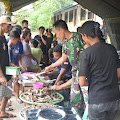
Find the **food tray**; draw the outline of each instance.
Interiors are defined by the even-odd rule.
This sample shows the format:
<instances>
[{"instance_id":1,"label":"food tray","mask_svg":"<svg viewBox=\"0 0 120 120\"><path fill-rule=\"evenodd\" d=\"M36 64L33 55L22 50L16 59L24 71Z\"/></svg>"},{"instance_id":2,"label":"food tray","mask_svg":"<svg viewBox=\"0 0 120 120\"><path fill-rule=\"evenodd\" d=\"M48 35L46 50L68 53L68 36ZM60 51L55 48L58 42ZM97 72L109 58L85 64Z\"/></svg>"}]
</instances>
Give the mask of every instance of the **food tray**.
<instances>
[{"instance_id":1,"label":"food tray","mask_svg":"<svg viewBox=\"0 0 120 120\"><path fill-rule=\"evenodd\" d=\"M30 105L21 109L19 113L19 116L21 120L25 120L25 114L26 110L30 109L28 110L33 109L47 108L61 108L61 106L49 104L50 105L42 104L40 105Z\"/></svg>"},{"instance_id":2,"label":"food tray","mask_svg":"<svg viewBox=\"0 0 120 120\"><path fill-rule=\"evenodd\" d=\"M24 93L20 95L20 99L24 102L28 104L39 104L37 105L42 104L56 104L61 102L65 99L64 98L61 94L57 93L57 95L59 95L62 99L58 101L50 103L43 103L31 102L28 101L23 99L23 95L28 92L24 92Z\"/></svg>"},{"instance_id":3,"label":"food tray","mask_svg":"<svg viewBox=\"0 0 120 120\"><path fill-rule=\"evenodd\" d=\"M58 108L64 111L66 115L65 116L62 120L82 120L78 114L77 113L75 109L74 108L70 108L62 107L60 108ZM39 112L40 109L29 109L31 110L26 110L26 120L38 120L38 117L36 117L38 112ZM41 118L41 120L42 120L42 119ZM48 120L49 120L49 119L48 118Z\"/></svg>"}]
</instances>

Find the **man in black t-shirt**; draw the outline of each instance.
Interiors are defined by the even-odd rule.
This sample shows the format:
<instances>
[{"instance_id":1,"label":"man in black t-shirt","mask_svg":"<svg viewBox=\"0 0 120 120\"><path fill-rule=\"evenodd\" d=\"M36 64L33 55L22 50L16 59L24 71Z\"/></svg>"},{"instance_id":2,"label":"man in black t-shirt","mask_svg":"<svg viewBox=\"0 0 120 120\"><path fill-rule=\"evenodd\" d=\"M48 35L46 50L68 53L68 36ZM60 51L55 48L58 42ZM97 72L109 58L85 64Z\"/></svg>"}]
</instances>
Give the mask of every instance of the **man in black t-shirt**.
<instances>
[{"instance_id":1,"label":"man in black t-shirt","mask_svg":"<svg viewBox=\"0 0 120 120\"><path fill-rule=\"evenodd\" d=\"M95 22L91 21L87 21L89 22L84 23L81 29L81 31L82 37L85 42L91 46L89 47L83 51L83 52L80 56L80 61L79 78L79 82L80 86L88 85L89 90L88 95L88 115L90 120L113 120L119 105L118 101L120 98L120 94L118 84L118 78L117 73L119 76L120 72L120 64L116 50L113 46L104 42L101 42L102 38L102 33L99 27L99 24Z\"/></svg>"},{"instance_id":2,"label":"man in black t-shirt","mask_svg":"<svg viewBox=\"0 0 120 120\"><path fill-rule=\"evenodd\" d=\"M2 16L1 18L0 16L0 97L1 105L0 118L9 117L15 117L14 115L6 113L5 110L5 108L9 98L11 97L11 93L12 93L8 88L7 86L12 87L12 83L11 76L6 75L6 71L5 67L8 66L9 66L9 58L8 53L7 42L4 36L4 33L7 33L9 30L11 26L10 24L13 24L13 22L11 22L10 18L6 16Z\"/></svg>"}]
</instances>

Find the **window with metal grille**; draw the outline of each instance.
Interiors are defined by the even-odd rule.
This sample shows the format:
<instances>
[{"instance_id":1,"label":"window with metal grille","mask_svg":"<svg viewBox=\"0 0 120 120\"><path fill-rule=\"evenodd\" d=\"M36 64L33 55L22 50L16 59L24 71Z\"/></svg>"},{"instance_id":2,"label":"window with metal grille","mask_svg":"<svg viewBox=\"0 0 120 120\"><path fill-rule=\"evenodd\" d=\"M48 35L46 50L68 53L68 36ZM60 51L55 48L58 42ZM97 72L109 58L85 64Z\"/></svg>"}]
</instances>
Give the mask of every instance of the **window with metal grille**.
<instances>
[{"instance_id":1,"label":"window with metal grille","mask_svg":"<svg viewBox=\"0 0 120 120\"><path fill-rule=\"evenodd\" d=\"M86 15L86 11L85 10L81 8L81 15L80 20L85 20Z\"/></svg>"},{"instance_id":2,"label":"window with metal grille","mask_svg":"<svg viewBox=\"0 0 120 120\"><path fill-rule=\"evenodd\" d=\"M69 22L73 22L73 11L72 9L69 13Z\"/></svg>"},{"instance_id":3,"label":"window with metal grille","mask_svg":"<svg viewBox=\"0 0 120 120\"><path fill-rule=\"evenodd\" d=\"M93 19L93 13L89 11L88 14L88 19Z\"/></svg>"},{"instance_id":4,"label":"window with metal grille","mask_svg":"<svg viewBox=\"0 0 120 120\"><path fill-rule=\"evenodd\" d=\"M54 22L56 22L56 16L54 16Z\"/></svg>"},{"instance_id":5,"label":"window with metal grille","mask_svg":"<svg viewBox=\"0 0 120 120\"><path fill-rule=\"evenodd\" d=\"M68 22L68 12L66 12L65 15L65 22Z\"/></svg>"},{"instance_id":6,"label":"window with metal grille","mask_svg":"<svg viewBox=\"0 0 120 120\"><path fill-rule=\"evenodd\" d=\"M59 15L57 15L57 20L59 20Z\"/></svg>"}]
</instances>

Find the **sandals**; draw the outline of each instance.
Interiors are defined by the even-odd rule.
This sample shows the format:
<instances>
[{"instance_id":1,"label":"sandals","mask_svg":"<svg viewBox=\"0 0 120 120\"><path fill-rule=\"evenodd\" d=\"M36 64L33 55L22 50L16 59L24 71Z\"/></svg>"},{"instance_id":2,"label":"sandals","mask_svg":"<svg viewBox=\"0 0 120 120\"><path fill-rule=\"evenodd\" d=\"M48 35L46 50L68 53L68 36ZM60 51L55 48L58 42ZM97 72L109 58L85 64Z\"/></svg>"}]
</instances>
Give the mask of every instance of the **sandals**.
<instances>
[{"instance_id":1,"label":"sandals","mask_svg":"<svg viewBox=\"0 0 120 120\"><path fill-rule=\"evenodd\" d=\"M23 103L18 97L17 101L19 104Z\"/></svg>"},{"instance_id":2,"label":"sandals","mask_svg":"<svg viewBox=\"0 0 120 120\"><path fill-rule=\"evenodd\" d=\"M0 115L0 118L11 118L16 117L16 115L5 113L2 115Z\"/></svg>"},{"instance_id":3,"label":"sandals","mask_svg":"<svg viewBox=\"0 0 120 120\"><path fill-rule=\"evenodd\" d=\"M12 107L8 106L4 109L7 111L13 111L14 109Z\"/></svg>"}]
</instances>

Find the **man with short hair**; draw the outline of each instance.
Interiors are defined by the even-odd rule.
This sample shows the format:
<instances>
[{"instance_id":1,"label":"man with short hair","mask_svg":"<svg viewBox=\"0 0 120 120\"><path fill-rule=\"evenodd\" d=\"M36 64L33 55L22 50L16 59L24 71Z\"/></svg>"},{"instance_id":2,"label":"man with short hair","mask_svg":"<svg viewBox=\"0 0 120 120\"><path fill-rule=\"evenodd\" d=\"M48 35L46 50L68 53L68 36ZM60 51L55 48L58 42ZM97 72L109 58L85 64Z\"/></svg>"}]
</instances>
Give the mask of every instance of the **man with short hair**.
<instances>
[{"instance_id":1,"label":"man with short hair","mask_svg":"<svg viewBox=\"0 0 120 120\"><path fill-rule=\"evenodd\" d=\"M28 28L28 20L23 20L22 23L22 28Z\"/></svg>"},{"instance_id":2,"label":"man with short hair","mask_svg":"<svg viewBox=\"0 0 120 120\"><path fill-rule=\"evenodd\" d=\"M8 88L7 86L8 86L12 87L12 83L11 76L7 75L6 74L5 70L6 71L5 67L6 69L6 66L9 66L9 60L8 51L7 42L4 36L4 33L7 33L9 30L11 24L13 24L13 21L12 23L10 17L5 16L1 16L3 17L0 17L0 97L1 105L0 118L11 117L15 117L14 115L6 113L5 110L5 108L9 98L10 98L12 93Z\"/></svg>"},{"instance_id":3,"label":"man with short hair","mask_svg":"<svg viewBox=\"0 0 120 120\"><path fill-rule=\"evenodd\" d=\"M103 38L102 33L100 29L100 24L96 22L92 21L88 21L84 23L81 28L81 33L82 37L86 44L91 45L85 49L80 56L79 82L80 86L88 86L89 91L88 92L88 114L89 120L114 120L114 118L118 109L119 105L120 94L118 82L118 78L120 78L120 62L118 58L118 55L115 48L111 45L104 42L103 43Z\"/></svg>"},{"instance_id":4,"label":"man with short hair","mask_svg":"<svg viewBox=\"0 0 120 120\"><path fill-rule=\"evenodd\" d=\"M56 34L57 37L64 42L62 50L62 57L56 62L49 66L45 68L45 71L48 71L64 63L67 59L68 58L70 63L72 67L72 79L71 79L64 84L63 83L60 87L56 85L51 88L59 90L66 88L71 85L71 93L70 97L71 101L71 106L75 108L81 117L83 117L82 116L84 112L84 102L83 95L81 89L79 85L79 79L78 75L80 62L79 59L79 55L80 55L84 45L81 40L80 33L74 32L70 32L68 29L68 27L65 21L61 20L59 20L55 22L53 26L53 29ZM62 85L62 89L61 87Z\"/></svg>"}]
</instances>

